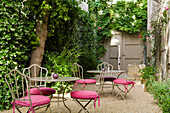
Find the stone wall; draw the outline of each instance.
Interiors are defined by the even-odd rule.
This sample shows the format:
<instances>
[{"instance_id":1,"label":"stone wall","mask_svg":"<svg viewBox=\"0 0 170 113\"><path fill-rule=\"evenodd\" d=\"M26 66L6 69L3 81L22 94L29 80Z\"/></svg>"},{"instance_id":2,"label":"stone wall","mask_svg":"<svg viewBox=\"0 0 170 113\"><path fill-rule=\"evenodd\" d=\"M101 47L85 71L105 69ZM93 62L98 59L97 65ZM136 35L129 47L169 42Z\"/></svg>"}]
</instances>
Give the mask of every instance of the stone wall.
<instances>
[{"instance_id":1,"label":"stone wall","mask_svg":"<svg viewBox=\"0 0 170 113\"><path fill-rule=\"evenodd\" d=\"M135 64L128 64L128 69L127 73L128 77L127 76L128 80L140 80L141 72L139 72L140 70L146 67L144 64L137 64L133 63Z\"/></svg>"}]
</instances>

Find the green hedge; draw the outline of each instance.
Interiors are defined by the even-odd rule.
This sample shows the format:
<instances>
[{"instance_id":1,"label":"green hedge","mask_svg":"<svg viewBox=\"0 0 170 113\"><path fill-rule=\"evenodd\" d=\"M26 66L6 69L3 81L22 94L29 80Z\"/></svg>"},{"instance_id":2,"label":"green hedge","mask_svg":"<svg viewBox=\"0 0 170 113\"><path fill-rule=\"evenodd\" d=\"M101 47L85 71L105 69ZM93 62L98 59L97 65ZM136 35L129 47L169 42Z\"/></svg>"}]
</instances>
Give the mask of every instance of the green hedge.
<instances>
[{"instance_id":1,"label":"green hedge","mask_svg":"<svg viewBox=\"0 0 170 113\"><path fill-rule=\"evenodd\" d=\"M154 81L150 87L148 87L149 91L153 96L154 99L157 100L158 100L158 104L162 109L163 113L169 113L170 109L170 80L169 78L166 82L164 81Z\"/></svg>"}]
</instances>

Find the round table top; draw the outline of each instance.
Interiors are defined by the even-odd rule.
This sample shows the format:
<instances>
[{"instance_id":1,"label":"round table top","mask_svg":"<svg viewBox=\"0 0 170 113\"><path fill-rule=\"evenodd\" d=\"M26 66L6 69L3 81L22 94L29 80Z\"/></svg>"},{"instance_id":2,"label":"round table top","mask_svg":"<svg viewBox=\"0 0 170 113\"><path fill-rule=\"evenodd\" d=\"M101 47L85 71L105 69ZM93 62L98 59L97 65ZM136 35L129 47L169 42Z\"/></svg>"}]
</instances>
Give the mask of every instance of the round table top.
<instances>
[{"instance_id":1,"label":"round table top","mask_svg":"<svg viewBox=\"0 0 170 113\"><path fill-rule=\"evenodd\" d=\"M81 79L77 77L59 77L56 79L55 79L51 77L37 77L35 78L30 78L31 81L35 81L48 82L58 82L71 81L75 81Z\"/></svg>"},{"instance_id":2,"label":"round table top","mask_svg":"<svg viewBox=\"0 0 170 113\"><path fill-rule=\"evenodd\" d=\"M122 73L126 71L124 70L111 70L107 71L106 69L106 71L96 70L89 70L86 72L91 73L103 73L104 72L109 73L107 72L112 73Z\"/></svg>"}]
</instances>

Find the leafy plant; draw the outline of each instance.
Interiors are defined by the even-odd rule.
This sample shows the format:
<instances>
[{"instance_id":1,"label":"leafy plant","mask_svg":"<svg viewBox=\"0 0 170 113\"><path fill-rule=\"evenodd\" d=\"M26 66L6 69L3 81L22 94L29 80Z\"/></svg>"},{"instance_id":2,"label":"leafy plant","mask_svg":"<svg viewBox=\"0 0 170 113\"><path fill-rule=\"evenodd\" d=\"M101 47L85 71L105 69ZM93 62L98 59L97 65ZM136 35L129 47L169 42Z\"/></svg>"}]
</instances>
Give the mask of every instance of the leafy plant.
<instances>
[{"instance_id":1,"label":"leafy plant","mask_svg":"<svg viewBox=\"0 0 170 113\"><path fill-rule=\"evenodd\" d=\"M121 0L122 1L117 1L117 3L113 4L110 5L105 2L96 1L92 1L88 2L89 4L89 11L91 15L91 17L95 19L96 27L96 31L98 38L98 40L102 41L108 38L111 38L112 34L111 35L112 30L117 30L122 32L126 32L130 34L135 33L137 33L141 31L147 27L147 0L137 0L137 2Z\"/></svg>"},{"instance_id":2,"label":"leafy plant","mask_svg":"<svg viewBox=\"0 0 170 113\"><path fill-rule=\"evenodd\" d=\"M79 52L77 52L76 48L72 49L68 50L70 49L65 48L64 49L61 54L60 54L56 52L50 52L46 51L45 56L45 62L44 66L49 70L49 74L53 73L52 72L60 74L62 76L71 76L72 74L72 72L70 67L71 67L73 63L78 61L78 57L79 57L81 53Z\"/></svg>"},{"instance_id":3,"label":"leafy plant","mask_svg":"<svg viewBox=\"0 0 170 113\"><path fill-rule=\"evenodd\" d=\"M139 70L139 71L141 74L141 76L140 76L142 79L141 83L142 82L143 84L143 78L146 82L145 85L147 86L151 84L153 80L154 82L156 78L156 73L158 73L158 69L155 67L151 66L147 66L144 68Z\"/></svg>"},{"instance_id":4,"label":"leafy plant","mask_svg":"<svg viewBox=\"0 0 170 113\"><path fill-rule=\"evenodd\" d=\"M79 64L83 67L83 71L85 76L83 77L86 78L92 77L96 74L91 74L87 73L87 70L95 70L97 69L97 65L101 63L98 59L99 56L102 56L102 53L106 52L102 50L104 49L101 45L101 47L99 46L95 48L93 48L93 49L82 53L82 54L79 58ZM96 49L98 50L93 50Z\"/></svg>"},{"instance_id":5,"label":"leafy plant","mask_svg":"<svg viewBox=\"0 0 170 113\"><path fill-rule=\"evenodd\" d=\"M57 18L57 17L59 13L54 13L56 17L52 17L49 21L49 34L46 43L46 51L61 54L63 50L64 47L68 49L72 49L76 47L77 47L77 53L81 52L79 59L78 57L79 62L78 63L83 66L84 72L85 77L90 77L86 74L86 70L91 69L96 69L98 60L100 56L101 57L104 54L105 50L102 44L97 38L95 27L95 22L94 18L91 18L91 14L88 13L88 12L81 10L81 9L76 1L71 4L63 1L59 1L65 6L67 10L67 16L70 18L66 21L65 21L61 18Z\"/></svg>"},{"instance_id":6,"label":"leafy plant","mask_svg":"<svg viewBox=\"0 0 170 113\"><path fill-rule=\"evenodd\" d=\"M154 81L150 87L147 88L149 88L149 92L152 94L154 99L157 100L158 100L158 105L162 108L163 112L164 113L169 113L170 109L170 79L168 80L166 81L168 82L162 81Z\"/></svg>"},{"instance_id":7,"label":"leafy plant","mask_svg":"<svg viewBox=\"0 0 170 113\"><path fill-rule=\"evenodd\" d=\"M59 76L72 76L72 72L71 67L73 63L78 61L78 57L79 57L81 53L79 52L77 52L76 48L68 50L69 49L65 48L64 49L61 54L54 52L50 52L46 51L45 56L45 62L44 67L46 67L49 71L49 73L50 77L52 72L53 72L57 74L59 74ZM69 82L64 82L63 84L59 82L55 82L57 83L52 84L52 88L55 88L57 92L61 89L61 87L65 88L68 84L69 85L66 90L67 92L71 87L72 86L67 83Z\"/></svg>"},{"instance_id":8,"label":"leafy plant","mask_svg":"<svg viewBox=\"0 0 170 113\"><path fill-rule=\"evenodd\" d=\"M30 13L30 8L25 5L24 6L24 1L18 0L10 1L12 0L1 0L0 3L0 18L1 16L0 23L0 72L0 108L1 112L3 110L10 109L11 105L12 98L8 87L6 83L5 84L4 75L6 75L12 69L18 69L20 70L27 65L28 65L30 53L31 49L35 48L38 43L37 43L34 31L35 25L35 19L30 19L31 11Z\"/></svg>"},{"instance_id":9,"label":"leafy plant","mask_svg":"<svg viewBox=\"0 0 170 113\"><path fill-rule=\"evenodd\" d=\"M144 58L146 62L147 58L146 60L147 56L147 53L146 55L147 47L148 43L152 43L152 47L150 51L152 58L155 61L151 63L153 64L151 65L155 66L159 65L161 60L161 59L162 39L161 39L163 35L164 31L166 27L166 25L168 22L168 17L167 12L169 12L165 9L163 12L163 16L162 17L158 17L153 21L149 22L151 23L150 29L149 27L149 30L142 30L139 36L140 39L143 40L144 52Z\"/></svg>"}]
</instances>

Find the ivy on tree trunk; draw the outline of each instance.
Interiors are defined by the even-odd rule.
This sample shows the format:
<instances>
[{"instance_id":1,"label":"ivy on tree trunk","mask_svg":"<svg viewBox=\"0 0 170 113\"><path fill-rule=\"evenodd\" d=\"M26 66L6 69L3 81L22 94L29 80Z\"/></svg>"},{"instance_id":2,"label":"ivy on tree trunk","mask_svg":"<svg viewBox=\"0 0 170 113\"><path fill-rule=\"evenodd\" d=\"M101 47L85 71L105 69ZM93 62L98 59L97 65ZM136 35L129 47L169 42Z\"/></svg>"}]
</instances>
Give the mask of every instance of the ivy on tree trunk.
<instances>
[{"instance_id":1,"label":"ivy on tree trunk","mask_svg":"<svg viewBox=\"0 0 170 113\"><path fill-rule=\"evenodd\" d=\"M45 43L47 39L48 33L48 28L47 30L49 15L49 10L48 12L47 10L45 15L43 15L44 19L44 21L40 20L38 20L36 27L36 37L39 38L39 44L36 49L32 50L31 55L30 65L35 64L37 64L41 66L41 64L43 57L45 47ZM46 2L48 2L47 0Z\"/></svg>"}]
</instances>

